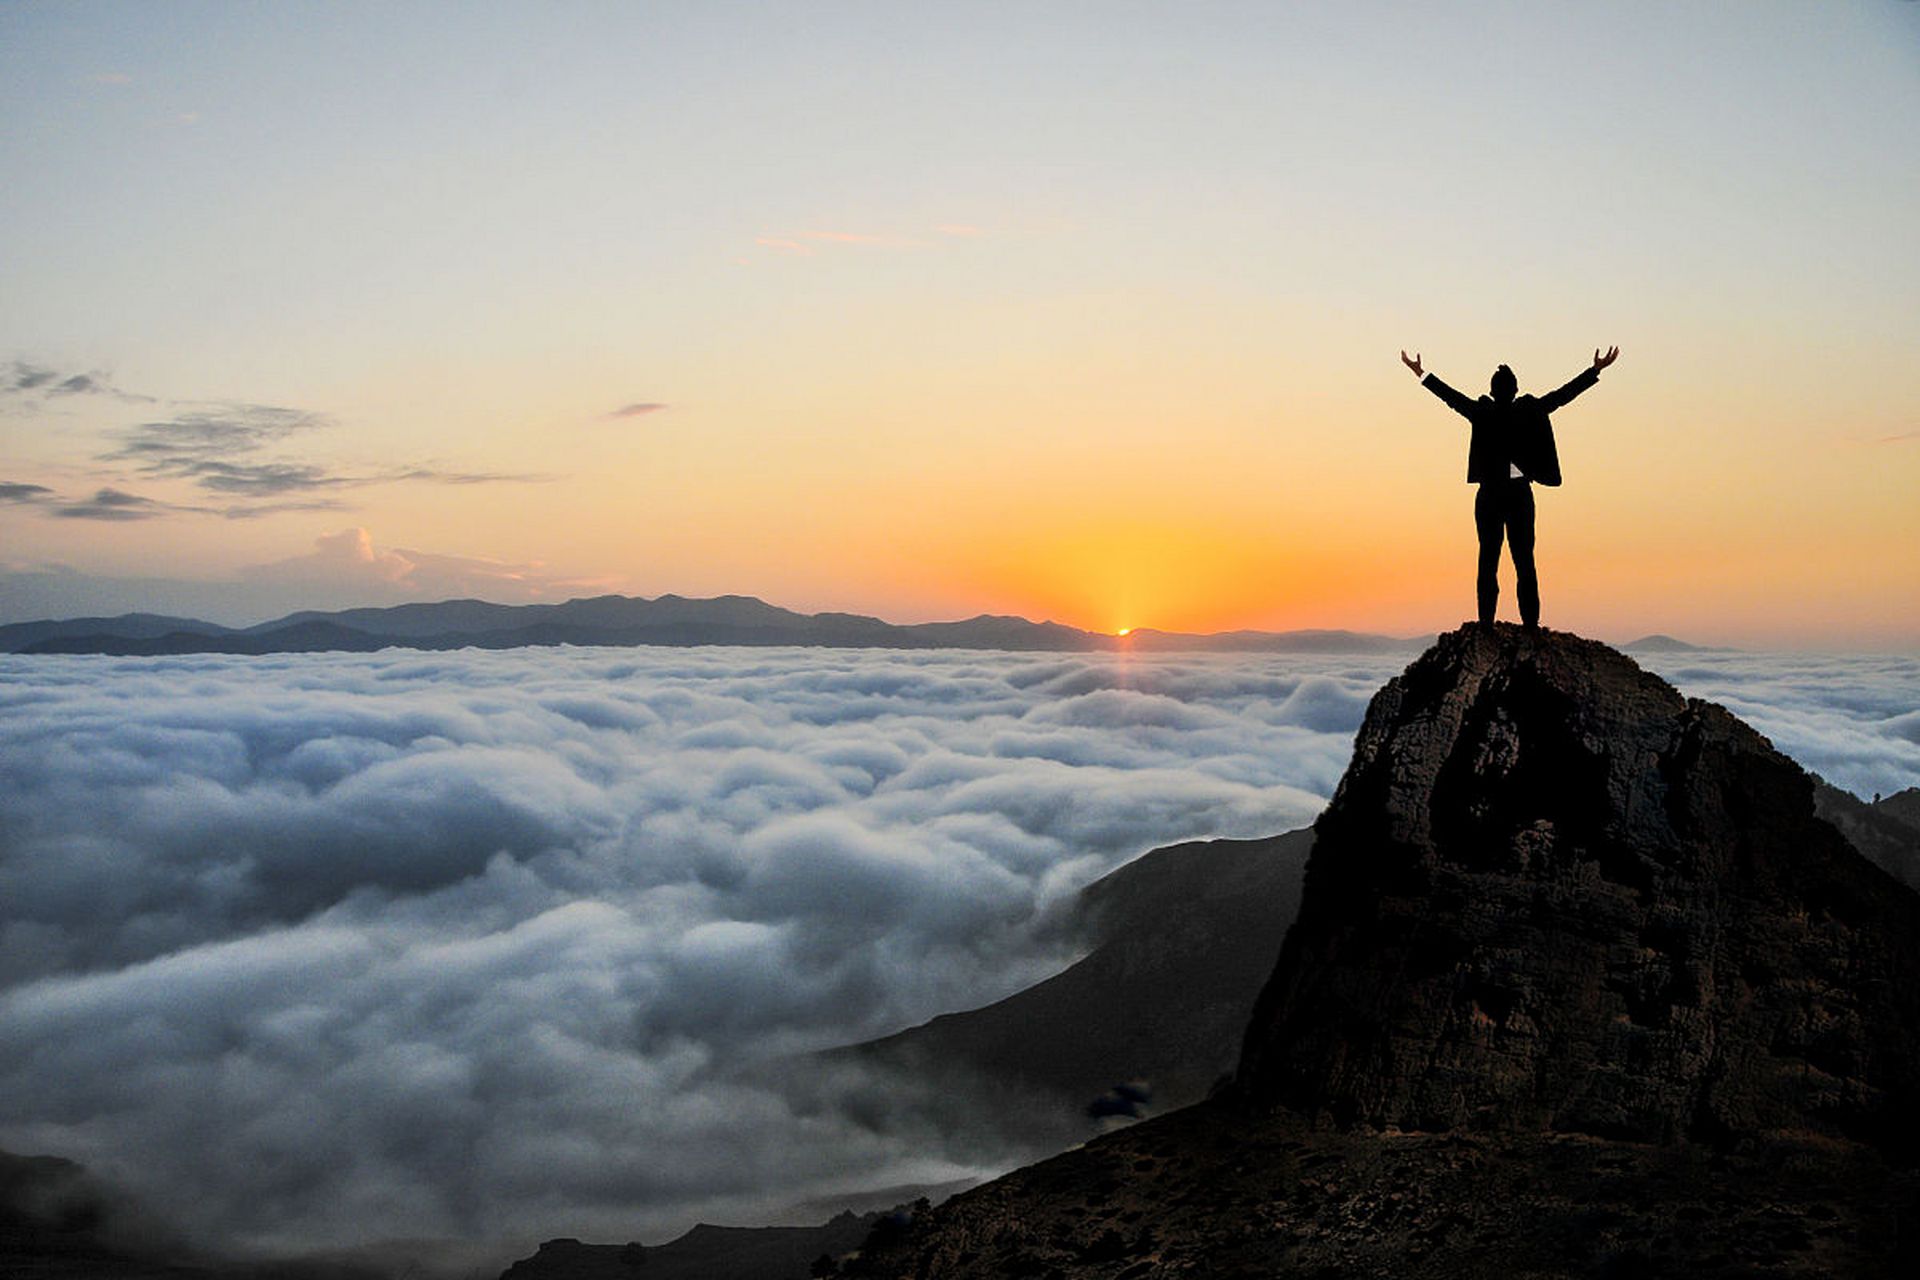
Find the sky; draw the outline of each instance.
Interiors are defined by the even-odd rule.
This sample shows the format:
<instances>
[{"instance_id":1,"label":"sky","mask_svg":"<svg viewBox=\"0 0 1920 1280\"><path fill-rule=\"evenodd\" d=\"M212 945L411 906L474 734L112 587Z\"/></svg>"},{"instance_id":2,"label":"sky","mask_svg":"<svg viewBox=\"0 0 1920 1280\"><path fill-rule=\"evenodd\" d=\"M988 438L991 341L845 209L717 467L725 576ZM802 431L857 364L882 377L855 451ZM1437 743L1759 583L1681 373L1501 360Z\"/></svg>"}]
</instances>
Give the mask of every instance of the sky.
<instances>
[{"instance_id":1,"label":"sky","mask_svg":"<svg viewBox=\"0 0 1920 1280\"><path fill-rule=\"evenodd\" d=\"M1920 153L1920 6L1907 0L1731 4L585 4L5 4L0 15L0 483L0 621L148 608L251 623L294 609L470 595L516 602L598 593L753 594L795 609L850 609L903 622L1007 612L1100 630L1336 626L1411 635L1450 627L1471 610L1473 546L1464 427L1398 363L1402 347L1466 391L1505 361L1528 390L1550 390L1615 343L1621 360L1556 419L1566 485L1538 496L1545 621L1616 641L1651 632L1757 648L1913 651L1920 642Z\"/></svg>"},{"instance_id":2,"label":"sky","mask_svg":"<svg viewBox=\"0 0 1920 1280\"><path fill-rule=\"evenodd\" d=\"M1072 655L701 647L112 658L0 654L0 1150L75 1158L196 1242L270 1251L445 1237L478 1246L493 1269L553 1236L658 1243L696 1223L816 1222L890 1188L984 1177L1091 1136L1080 1108L1041 1110L1012 1097L925 1096L928 1085L810 1056L1021 990L1072 960L1075 942L1058 924L1079 887L1150 848L1196 837L1260 837L1308 825L1333 793L1370 697L1406 655ZM1722 701L1800 763L1864 797L1920 784L1920 656L1694 654L1648 660L1684 693Z\"/></svg>"}]
</instances>

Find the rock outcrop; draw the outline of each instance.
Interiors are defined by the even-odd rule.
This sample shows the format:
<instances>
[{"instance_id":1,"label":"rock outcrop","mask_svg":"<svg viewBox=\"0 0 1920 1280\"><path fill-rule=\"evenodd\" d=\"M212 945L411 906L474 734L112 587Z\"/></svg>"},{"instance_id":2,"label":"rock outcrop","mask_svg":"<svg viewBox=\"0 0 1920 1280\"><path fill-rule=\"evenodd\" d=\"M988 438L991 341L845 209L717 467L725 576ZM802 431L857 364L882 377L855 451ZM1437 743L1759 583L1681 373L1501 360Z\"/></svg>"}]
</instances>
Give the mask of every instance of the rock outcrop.
<instances>
[{"instance_id":1,"label":"rock outcrop","mask_svg":"<svg viewBox=\"0 0 1920 1280\"><path fill-rule=\"evenodd\" d=\"M1838 829L1857 850L1911 888L1920 891L1920 788L1910 788L1869 803L1815 776L1815 804L1818 815Z\"/></svg>"},{"instance_id":2,"label":"rock outcrop","mask_svg":"<svg viewBox=\"0 0 1920 1280\"><path fill-rule=\"evenodd\" d=\"M1898 1145L1915 1136L1910 1093L1920 1058L1920 899L1866 860L1814 812L1813 780L1722 707L1687 699L1610 648L1563 634L1472 627L1450 634L1376 695L1333 803L1320 819L1301 912L1250 1025L1238 1080L1245 1098L1381 1129L1553 1131L1661 1142L1793 1131Z\"/></svg>"},{"instance_id":3,"label":"rock outcrop","mask_svg":"<svg viewBox=\"0 0 1920 1280\"><path fill-rule=\"evenodd\" d=\"M1201 1105L1145 1122L958 1196L846 1261L845 1274L894 1277L1391 1275L1413 1277L1612 1275L1906 1275L1920 1259L1920 1187L1914 1118L1920 1020L1920 896L1860 855L1815 809L1813 780L1721 707L1687 699L1616 651L1566 634L1471 626L1446 636L1375 697L1334 802L1318 822L1299 913L1247 1030L1234 1089Z\"/></svg>"},{"instance_id":4,"label":"rock outcrop","mask_svg":"<svg viewBox=\"0 0 1920 1280\"><path fill-rule=\"evenodd\" d=\"M808 1275L814 1260L850 1251L884 1215L843 1213L818 1226L739 1228L700 1224L674 1240L657 1246L587 1244L565 1237L544 1242L533 1256L517 1261L501 1275L501 1280L730 1280L740 1277L783 1277L794 1280Z\"/></svg>"}]
</instances>

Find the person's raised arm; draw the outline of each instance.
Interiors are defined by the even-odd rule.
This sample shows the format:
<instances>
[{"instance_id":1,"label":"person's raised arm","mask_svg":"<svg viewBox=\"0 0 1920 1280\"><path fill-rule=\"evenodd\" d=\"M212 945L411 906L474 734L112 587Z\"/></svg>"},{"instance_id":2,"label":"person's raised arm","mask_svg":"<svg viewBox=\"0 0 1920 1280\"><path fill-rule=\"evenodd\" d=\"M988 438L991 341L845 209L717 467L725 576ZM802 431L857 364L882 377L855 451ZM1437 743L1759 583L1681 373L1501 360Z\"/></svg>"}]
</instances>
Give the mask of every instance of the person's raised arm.
<instances>
[{"instance_id":1,"label":"person's raised arm","mask_svg":"<svg viewBox=\"0 0 1920 1280\"><path fill-rule=\"evenodd\" d=\"M1617 360L1619 351L1617 346L1612 346L1604 354L1596 348L1592 366L1561 387L1539 399L1541 406L1548 412L1555 411L1595 384L1600 372Z\"/></svg>"},{"instance_id":2,"label":"person's raised arm","mask_svg":"<svg viewBox=\"0 0 1920 1280\"><path fill-rule=\"evenodd\" d=\"M1410 358L1403 349L1400 354L1403 362L1417 377L1423 377L1422 384L1458 413L1470 417L1474 401L1447 385L1434 374L1424 373L1419 353Z\"/></svg>"}]
</instances>

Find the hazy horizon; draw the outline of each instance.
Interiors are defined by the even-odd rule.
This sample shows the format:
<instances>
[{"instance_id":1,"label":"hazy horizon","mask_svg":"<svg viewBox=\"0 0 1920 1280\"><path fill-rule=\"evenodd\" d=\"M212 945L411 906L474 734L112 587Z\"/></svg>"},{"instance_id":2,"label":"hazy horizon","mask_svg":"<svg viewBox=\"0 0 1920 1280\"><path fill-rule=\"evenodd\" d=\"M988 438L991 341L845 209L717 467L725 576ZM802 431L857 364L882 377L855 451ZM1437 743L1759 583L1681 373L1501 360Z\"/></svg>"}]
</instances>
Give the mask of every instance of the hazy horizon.
<instances>
[{"instance_id":1,"label":"hazy horizon","mask_svg":"<svg viewBox=\"0 0 1920 1280\"><path fill-rule=\"evenodd\" d=\"M20 591L13 599L30 603L12 611L0 604L0 626L26 622L57 621L94 617L109 619L133 612L169 616L243 629L304 612L332 613L364 608L380 609L406 604L444 604L468 599L503 605L564 603L568 600L618 593L585 592L541 601L502 599L495 595L442 596L428 595L405 599L371 599L355 595L332 604L296 603L264 613L238 602L256 594L247 584L111 583L103 594L79 596L60 614L37 609L29 602L60 597ZM1896 654L1912 652L1914 647L1897 641L1883 644L1778 646L1771 649L1722 644L1656 630L1589 636L1608 644L1627 645L1645 639L1674 639L1698 648L1765 654ZM1411 633L1370 632L1335 622L1289 630L1347 632L1413 642L1454 629L1470 620L1463 618ZM964 621L976 615L904 618L869 614L890 625ZM666 591L683 599L710 599L728 595L758 599L741 592L724 592L709 598ZM1183 633L1205 637L1248 628L1224 628L1218 631ZM1033 623L1060 622L1049 618L1024 618ZM789 609L781 600L764 600L767 604ZM1144 625L1130 630L1165 630Z\"/></svg>"}]
</instances>

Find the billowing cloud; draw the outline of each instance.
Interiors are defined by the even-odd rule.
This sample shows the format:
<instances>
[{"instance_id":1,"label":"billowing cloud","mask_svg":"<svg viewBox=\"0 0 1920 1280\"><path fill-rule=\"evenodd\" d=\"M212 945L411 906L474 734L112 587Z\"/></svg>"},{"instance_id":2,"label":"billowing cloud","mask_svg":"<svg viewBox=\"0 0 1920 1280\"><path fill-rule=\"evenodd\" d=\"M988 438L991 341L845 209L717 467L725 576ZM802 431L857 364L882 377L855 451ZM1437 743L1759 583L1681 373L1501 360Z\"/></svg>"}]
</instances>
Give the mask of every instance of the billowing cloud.
<instances>
[{"instance_id":1,"label":"billowing cloud","mask_svg":"<svg viewBox=\"0 0 1920 1280\"><path fill-rule=\"evenodd\" d=\"M1080 885L1145 849L1192 836L1255 836L1303 826L1321 808L1344 766L1367 699L1401 659L1318 655L1066 655L896 651L566 648L516 651L107 659L16 656L0 668L0 1147L66 1154L114 1177L202 1236L273 1245L421 1234L657 1238L698 1218L755 1221L791 1203L985 1174L1031 1154L1015 1142L926 1132L901 1084L799 1055L998 998L1066 964L1056 913ZM1679 655L1668 667L1685 692L1713 691L1842 785L1920 780L1920 661ZM374 574L416 572L354 530L315 550ZM1044 1121L1066 1139L1095 1123L1076 1112Z\"/></svg>"},{"instance_id":2,"label":"billowing cloud","mask_svg":"<svg viewBox=\"0 0 1920 1280\"><path fill-rule=\"evenodd\" d=\"M1193 835L1254 835L1303 825L1323 803L1358 720L1325 732L1291 723L1285 700L1310 678L1351 687L1355 708L1391 664L808 650L563 650L108 661L12 660L0 682L0 1147L63 1152L120 1177L201 1234L302 1242L425 1232L657 1233L702 1216L751 1216L815 1194L977 1175L1026 1152L978 1150L876 1122L894 1085L749 1069L1001 996L1067 961L1046 921L1079 885L1146 848ZM324 553L390 573L408 570L362 538L340 535Z\"/></svg>"},{"instance_id":3,"label":"billowing cloud","mask_svg":"<svg viewBox=\"0 0 1920 1280\"><path fill-rule=\"evenodd\" d=\"M309 600L341 600L361 604L476 597L516 603L558 600L610 590L613 584L605 580L561 574L538 562L513 562L376 546L368 529L355 527L318 537L309 553L243 569L242 578L249 583L270 585L279 593L304 593Z\"/></svg>"},{"instance_id":4,"label":"billowing cloud","mask_svg":"<svg viewBox=\"0 0 1920 1280\"><path fill-rule=\"evenodd\" d=\"M508 604L553 602L632 589L625 579L569 573L539 561L506 561L377 545L365 528L349 528L315 539L312 550L303 554L242 568L222 579L121 578L91 575L64 564L0 561L0 623L143 611L197 617L229 625L251 625L300 609L336 609L471 597ZM332 499L295 498L266 503L233 504L218 513L236 519L288 510L324 510L336 507ZM15 503L22 509L52 515L58 495L29 495Z\"/></svg>"}]
</instances>

